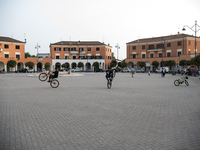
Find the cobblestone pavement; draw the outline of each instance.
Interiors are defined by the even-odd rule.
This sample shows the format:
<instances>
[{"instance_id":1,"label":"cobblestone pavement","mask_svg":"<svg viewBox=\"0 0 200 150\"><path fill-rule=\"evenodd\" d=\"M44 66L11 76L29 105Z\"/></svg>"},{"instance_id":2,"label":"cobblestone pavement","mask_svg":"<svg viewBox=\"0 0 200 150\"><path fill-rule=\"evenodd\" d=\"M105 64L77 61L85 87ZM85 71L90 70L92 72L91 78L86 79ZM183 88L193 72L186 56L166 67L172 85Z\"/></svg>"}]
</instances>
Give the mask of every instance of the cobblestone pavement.
<instances>
[{"instance_id":1,"label":"cobblestone pavement","mask_svg":"<svg viewBox=\"0 0 200 150\"><path fill-rule=\"evenodd\" d=\"M112 88L108 90L106 84L105 73L82 73L84 76L59 77L60 85L58 88L54 89L50 87L49 83L39 81L37 76L27 76L27 74L0 74L0 150L200 150L200 79L189 76L189 87L184 84L179 86L174 86L173 82L177 78L182 77L178 75L174 76L168 74L162 79L159 74L152 74L149 76L145 73L136 73L132 79L130 73L118 73L113 82Z\"/></svg>"}]
</instances>

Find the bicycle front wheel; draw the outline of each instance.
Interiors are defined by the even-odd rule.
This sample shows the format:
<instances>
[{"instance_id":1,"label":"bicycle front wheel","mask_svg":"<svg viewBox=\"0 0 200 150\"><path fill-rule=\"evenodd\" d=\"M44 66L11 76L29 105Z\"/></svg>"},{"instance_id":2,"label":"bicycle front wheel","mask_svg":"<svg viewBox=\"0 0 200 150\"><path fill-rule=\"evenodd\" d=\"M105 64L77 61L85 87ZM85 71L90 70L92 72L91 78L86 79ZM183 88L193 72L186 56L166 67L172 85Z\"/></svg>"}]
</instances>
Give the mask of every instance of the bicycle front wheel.
<instances>
[{"instance_id":1,"label":"bicycle front wheel","mask_svg":"<svg viewBox=\"0 0 200 150\"><path fill-rule=\"evenodd\" d=\"M187 86L189 86L189 84L187 80L185 80L186 87Z\"/></svg>"},{"instance_id":2,"label":"bicycle front wheel","mask_svg":"<svg viewBox=\"0 0 200 150\"><path fill-rule=\"evenodd\" d=\"M48 77L46 73L40 73L39 78L40 81L46 81Z\"/></svg>"},{"instance_id":3,"label":"bicycle front wheel","mask_svg":"<svg viewBox=\"0 0 200 150\"><path fill-rule=\"evenodd\" d=\"M59 81L55 79L53 79L50 83L51 87L53 88L57 88L59 85Z\"/></svg>"},{"instance_id":4,"label":"bicycle front wheel","mask_svg":"<svg viewBox=\"0 0 200 150\"><path fill-rule=\"evenodd\" d=\"M108 79L107 84L108 89L110 89L112 85L112 83L111 79Z\"/></svg>"},{"instance_id":5,"label":"bicycle front wheel","mask_svg":"<svg viewBox=\"0 0 200 150\"><path fill-rule=\"evenodd\" d=\"M175 80L174 83L175 86L179 86L180 82L179 84L179 80Z\"/></svg>"}]
</instances>

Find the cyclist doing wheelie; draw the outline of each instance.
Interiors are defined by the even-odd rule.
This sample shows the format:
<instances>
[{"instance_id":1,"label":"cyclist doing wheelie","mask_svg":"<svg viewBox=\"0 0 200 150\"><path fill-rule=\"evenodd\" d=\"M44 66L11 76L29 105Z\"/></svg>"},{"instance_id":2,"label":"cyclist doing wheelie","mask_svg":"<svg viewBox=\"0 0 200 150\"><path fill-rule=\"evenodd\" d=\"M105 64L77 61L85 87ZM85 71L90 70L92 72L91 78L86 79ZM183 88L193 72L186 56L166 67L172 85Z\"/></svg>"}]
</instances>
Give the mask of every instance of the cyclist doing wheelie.
<instances>
[{"instance_id":1,"label":"cyclist doing wheelie","mask_svg":"<svg viewBox=\"0 0 200 150\"><path fill-rule=\"evenodd\" d=\"M113 73L114 73L112 69L111 70L109 66L107 71L106 69L106 78L108 81L108 78L112 78L113 80Z\"/></svg>"},{"instance_id":2,"label":"cyclist doing wheelie","mask_svg":"<svg viewBox=\"0 0 200 150\"><path fill-rule=\"evenodd\" d=\"M112 85L112 81L114 77L114 70L110 69L110 66L107 71L106 69L106 73L107 85L108 89L110 89Z\"/></svg>"},{"instance_id":3,"label":"cyclist doing wheelie","mask_svg":"<svg viewBox=\"0 0 200 150\"><path fill-rule=\"evenodd\" d=\"M58 78L58 76L59 72L57 68L56 67L54 72L50 71L50 74L48 82L52 82L50 81L54 78Z\"/></svg>"}]
</instances>

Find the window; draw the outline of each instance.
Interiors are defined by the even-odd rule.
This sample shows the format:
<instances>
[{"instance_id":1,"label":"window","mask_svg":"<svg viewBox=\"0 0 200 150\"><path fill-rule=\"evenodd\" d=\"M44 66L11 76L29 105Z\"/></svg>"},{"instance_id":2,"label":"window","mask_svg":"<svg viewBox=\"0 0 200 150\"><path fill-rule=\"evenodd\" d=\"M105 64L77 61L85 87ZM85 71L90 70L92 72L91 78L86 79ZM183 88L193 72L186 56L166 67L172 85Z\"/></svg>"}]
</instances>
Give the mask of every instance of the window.
<instances>
[{"instance_id":1,"label":"window","mask_svg":"<svg viewBox=\"0 0 200 150\"><path fill-rule=\"evenodd\" d=\"M17 59L20 59L20 55L18 53L16 56Z\"/></svg>"},{"instance_id":2,"label":"window","mask_svg":"<svg viewBox=\"0 0 200 150\"><path fill-rule=\"evenodd\" d=\"M69 56L65 55L65 59L69 59Z\"/></svg>"},{"instance_id":3,"label":"window","mask_svg":"<svg viewBox=\"0 0 200 150\"><path fill-rule=\"evenodd\" d=\"M87 56L87 59L91 59L91 56Z\"/></svg>"},{"instance_id":4,"label":"window","mask_svg":"<svg viewBox=\"0 0 200 150\"><path fill-rule=\"evenodd\" d=\"M79 59L84 59L86 57L82 56L79 56Z\"/></svg>"},{"instance_id":5,"label":"window","mask_svg":"<svg viewBox=\"0 0 200 150\"><path fill-rule=\"evenodd\" d=\"M159 57L162 57L162 53L159 53Z\"/></svg>"},{"instance_id":6,"label":"window","mask_svg":"<svg viewBox=\"0 0 200 150\"><path fill-rule=\"evenodd\" d=\"M54 51L61 51L61 48L56 47L55 46Z\"/></svg>"},{"instance_id":7,"label":"window","mask_svg":"<svg viewBox=\"0 0 200 150\"><path fill-rule=\"evenodd\" d=\"M99 51L101 49L97 47L96 50L97 51Z\"/></svg>"},{"instance_id":8,"label":"window","mask_svg":"<svg viewBox=\"0 0 200 150\"><path fill-rule=\"evenodd\" d=\"M181 41L177 42L178 47L179 46L183 45L182 44Z\"/></svg>"},{"instance_id":9,"label":"window","mask_svg":"<svg viewBox=\"0 0 200 150\"><path fill-rule=\"evenodd\" d=\"M91 51L91 48L87 48L87 51Z\"/></svg>"},{"instance_id":10,"label":"window","mask_svg":"<svg viewBox=\"0 0 200 150\"><path fill-rule=\"evenodd\" d=\"M133 54L133 58L136 58L136 54Z\"/></svg>"},{"instance_id":11,"label":"window","mask_svg":"<svg viewBox=\"0 0 200 150\"><path fill-rule=\"evenodd\" d=\"M171 47L171 43L167 43L167 47Z\"/></svg>"},{"instance_id":12,"label":"window","mask_svg":"<svg viewBox=\"0 0 200 150\"><path fill-rule=\"evenodd\" d=\"M76 51L76 48L71 48L71 51Z\"/></svg>"},{"instance_id":13,"label":"window","mask_svg":"<svg viewBox=\"0 0 200 150\"><path fill-rule=\"evenodd\" d=\"M142 58L145 58L145 54L142 54Z\"/></svg>"},{"instance_id":14,"label":"window","mask_svg":"<svg viewBox=\"0 0 200 150\"><path fill-rule=\"evenodd\" d=\"M16 49L20 49L20 46L18 45L16 45Z\"/></svg>"},{"instance_id":15,"label":"window","mask_svg":"<svg viewBox=\"0 0 200 150\"><path fill-rule=\"evenodd\" d=\"M157 49L163 49L164 48L164 44L157 44Z\"/></svg>"},{"instance_id":16,"label":"window","mask_svg":"<svg viewBox=\"0 0 200 150\"><path fill-rule=\"evenodd\" d=\"M191 45L191 41L188 41L188 45Z\"/></svg>"},{"instance_id":17,"label":"window","mask_svg":"<svg viewBox=\"0 0 200 150\"><path fill-rule=\"evenodd\" d=\"M95 59L101 59L103 57L99 56L95 56Z\"/></svg>"},{"instance_id":18,"label":"window","mask_svg":"<svg viewBox=\"0 0 200 150\"><path fill-rule=\"evenodd\" d=\"M133 45L132 50L136 50L136 46L134 46Z\"/></svg>"},{"instance_id":19,"label":"window","mask_svg":"<svg viewBox=\"0 0 200 150\"><path fill-rule=\"evenodd\" d=\"M6 44L5 43L4 48L8 49L9 47L10 46Z\"/></svg>"},{"instance_id":20,"label":"window","mask_svg":"<svg viewBox=\"0 0 200 150\"><path fill-rule=\"evenodd\" d=\"M153 52L151 55L150 53L150 58L153 58L154 56Z\"/></svg>"},{"instance_id":21,"label":"window","mask_svg":"<svg viewBox=\"0 0 200 150\"><path fill-rule=\"evenodd\" d=\"M76 56L73 56L73 59L76 59Z\"/></svg>"},{"instance_id":22,"label":"window","mask_svg":"<svg viewBox=\"0 0 200 150\"><path fill-rule=\"evenodd\" d=\"M59 59L61 57L58 55L57 54L56 59Z\"/></svg>"},{"instance_id":23,"label":"window","mask_svg":"<svg viewBox=\"0 0 200 150\"><path fill-rule=\"evenodd\" d=\"M182 55L181 54L181 52L178 52L178 56Z\"/></svg>"},{"instance_id":24,"label":"window","mask_svg":"<svg viewBox=\"0 0 200 150\"><path fill-rule=\"evenodd\" d=\"M145 49L145 45L142 45L142 49Z\"/></svg>"},{"instance_id":25,"label":"window","mask_svg":"<svg viewBox=\"0 0 200 150\"><path fill-rule=\"evenodd\" d=\"M154 45L149 45L149 49L154 49Z\"/></svg>"},{"instance_id":26,"label":"window","mask_svg":"<svg viewBox=\"0 0 200 150\"><path fill-rule=\"evenodd\" d=\"M83 48L79 48L79 52L85 51L83 49Z\"/></svg>"},{"instance_id":27,"label":"window","mask_svg":"<svg viewBox=\"0 0 200 150\"><path fill-rule=\"evenodd\" d=\"M4 54L5 59L6 58L9 58L9 54Z\"/></svg>"},{"instance_id":28,"label":"window","mask_svg":"<svg viewBox=\"0 0 200 150\"><path fill-rule=\"evenodd\" d=\"M64 48L64 51L70 51L70 48Z\"/></svg>"},{"instance_id":29,"label":"window","mask_svg":"<svg viewBox=\"0 0 200 150\"><path fill-rule=\"evenodd\" d=\"M171 52L167 52L167 57L171 57Z\"/></svg>"}]
</instances>

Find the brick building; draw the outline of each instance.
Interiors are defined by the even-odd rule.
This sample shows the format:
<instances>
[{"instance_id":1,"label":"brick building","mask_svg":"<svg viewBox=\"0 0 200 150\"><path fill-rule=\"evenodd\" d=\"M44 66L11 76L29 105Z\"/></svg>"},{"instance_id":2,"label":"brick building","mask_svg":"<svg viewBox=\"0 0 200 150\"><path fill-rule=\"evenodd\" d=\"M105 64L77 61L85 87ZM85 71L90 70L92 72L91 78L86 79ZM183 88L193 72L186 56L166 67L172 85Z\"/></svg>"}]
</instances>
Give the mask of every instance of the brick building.
<instances>
[{"instance_id":1,"label":"brick building","mask_svg":"<svg viewBox=\"0 0 200 150\"><path fill-rule=\"evenodd\" d=\"M103 43L96 41L61 41L56 43L50 44L50 56L52 59L52 63L53 67L61 68L62 64L66 64L68 69L69 68L73 68L77 67L79 62L83 63L83 70L92 70L94 69L93 64L94 62L98 62L100 67L98 68L103 69L107 69L111 62L112 47Z\"/></svg>"},{"instance_id":2,"label":"brick building","mask_svg":"<svg viewBox=\"0 0 200 150\"><path fill-rule=\"evenodd\" d=\"M25 63L30 61L34 63L34 67L33 68L35 71L40 70L44 67L45 63L49 63L51 66L52 62L52 59L50 58L39 58L39 59L31 57L25 58L25 43L27 42L23 42L9 37L4 37L0 36L0 70L5 70L5 72L21 70L20 69L26 68ZM7 65L7 64L9 60L15 60L17 63L16 67L12 68L9 68Z\"/></svg>"},{"instance_id":3,"label":"brick building","mask_svg":"<svg viewBox=\"0 0 200 150\"><path fill-rule=\"evenodd\" d=\"M127 57L125 61L128 63L128 67L130 68L133 66L136 68L140 68L138 64L142 61L146 62L146 66L145 69L148 70L150 69L151 71L154 70L152 63L153 61L157 61L160 63L160 67L162 67L162 61L164 67L164 62L168 60L174 60L176 64L176 65L172 67L177 68L179 68L179 64L180 60L190 60L194 57L195 51L195 37L191 35L183 34L177 34L175 35L165 36L159 37L140 39L126 43L127 49ZM196 50L196 54L197 56L200 52L200 39L198 36L196 39L197 43Z\"/></svg>"}]
</instances>

